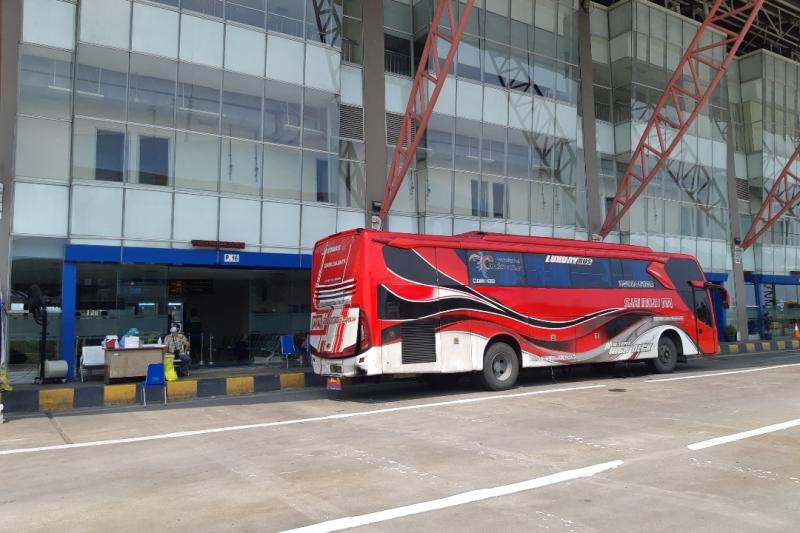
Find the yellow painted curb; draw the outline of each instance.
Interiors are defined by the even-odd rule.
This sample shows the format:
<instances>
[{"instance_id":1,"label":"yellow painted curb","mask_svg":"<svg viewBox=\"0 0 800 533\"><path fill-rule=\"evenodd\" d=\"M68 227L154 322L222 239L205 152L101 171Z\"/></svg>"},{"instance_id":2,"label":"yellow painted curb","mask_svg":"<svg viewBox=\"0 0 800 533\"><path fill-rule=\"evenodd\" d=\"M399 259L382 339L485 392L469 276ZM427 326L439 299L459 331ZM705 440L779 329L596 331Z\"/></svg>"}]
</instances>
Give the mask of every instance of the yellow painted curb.
<instances>
[{"instance_id":1,"label":"yellow painted curb","mask_svg":"<svg viewBox=\"0 0 800 533\"><path fill-rule=\"evenodd\" d=\"M746 351L749 352L754 352L756 351L754 343L746 343Z\"/></svg>"},{"instance_id":2,"label":"yellow painted curb","mask_svg":"<svg viewBox=\"0 0 800 533\"><path fill-rule=\"evenodd\" d=\"M739 353L739 346L737 345L729 345L728 348L730 353Z\"/></svg>"},{"instance_id":3,"label":"yellow painted curb","mask_svg":"<svg viewBox=\"0 0 800 533\"><path fill-rule=\"evenodd\" d=\"M791 343L793 348L798 349L796 348L800 348L800 340L792 340Z\"/></svg>"},{"instance_id":4,"label":"yellow painted curb","mask_svg":"<svg viewBox=\"0 0 800 533\"><path fill-rule=\"evenodd\" d=\"M764 351L769 351L772 349L771 344L771 342L762 342L760 343L761 347L761 350Z\"/></svg>"},{"instance_id":5,"label":"yellow painted curb","mask_svg":"<svg viewBox=\"0 0 800 533\"><path fill-rule=\"evenodd\" d=\"M39 391L39 410L44 411L70 409L73 408L74 388L62 388L60 389L44 389Z\"/></svg>"},{"instance_id":6,"label":"yellow painted curb","mask_svg":"<svg viewBox=\"0 0 800 533\"><path fill-rule=\"evenodd\" d=\"M280 389L290 389L301 388L305 387L305 375L302 373L285 373L280 375Z\"/></svg>"},{"instance_id":7,"label":"yellow painted curb","mask_svg":"<svg viewBox=\"0 0 800 533\"><path fill-rule=\"evenodd\" d=\"M777 342L777 349L780 350L785 350L786 348L786 342L784 341L779 341L781 340L775 342Z\"/></svg>"},{"instance_id":8,"label":"yellow painted curb","mask_svg":"<svg viewBox=\"0 0 800 533\"><path fill-rule=\"evenodd\" d=\"M119 384L117 385L108 385L104 386L104 406L126 405L133 404L136 402L136 384Z\"/></svg>"},{"instance_id":9,"label":"yellow painted curb","mask_svg":"<svg viewBox=\"0 0 800 533\"><path fill-rule=\"evenodd\" d=\"M180 381L167 382L167 391L169 400L186 399L192 399L197 397L197 380L190 380Z\"/></svg>"},{"instance_id":10,"label":"yellow painted curb","mask_svg":"<svg viewBox=\"0 0 800 533\"><path fill-rule=\"evenodd\" d=\"M254 391L254 376L243 376L241 377L228 377L226 381L226 394L230 396L248 394L252 394Z\"/></svg>"}]
</instances>

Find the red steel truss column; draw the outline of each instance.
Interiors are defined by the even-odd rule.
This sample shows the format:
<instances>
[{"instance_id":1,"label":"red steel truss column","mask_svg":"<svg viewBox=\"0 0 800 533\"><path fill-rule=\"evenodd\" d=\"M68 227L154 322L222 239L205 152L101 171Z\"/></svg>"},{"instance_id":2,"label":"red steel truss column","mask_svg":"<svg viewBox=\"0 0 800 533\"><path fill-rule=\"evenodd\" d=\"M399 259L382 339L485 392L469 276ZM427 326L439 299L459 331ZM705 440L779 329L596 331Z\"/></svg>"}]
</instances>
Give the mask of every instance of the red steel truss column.
<instances>
[{"instance_id":1,"label":"red steel truss column","mask_svg":"<svg viewBox=\"0 0 800 533\"><path fill-rule=\"evenodd\" d=\"M614 229L646 187L664 166L719 84L761 8L765 0L715 0L677 67L662 96L655 108L619 185L600 232L603 239ZM746 21L735 31L719 26L720 22L741 16L747 15ZM717 48L722 48L725 54L723 61L719 64L709 58L709 52ZM707 85L702 82L699 73L705 67L711 70L713 77ZM724 39L705 45L700 44L704 37L710 42L713 30L724 35ZM681 79L685 76L689 79L685 82Z\"/></svg>"},{"instance_id":2,"label":"red steel truss column","mask_svg":"<svg viewBox=\"0 0 800 533\"><path fill-rule=\"evenodd\" d=\"M741 245L742 249L747 249L765 233L788 211L800 202L800 176L791 171L792 166L800 160L800 146L798 146L786 165L775 181L743 240Z\"/></svg>"},{"instance_id":3,"label":"red steel truss column","mask_svg":"<svg viewBox=\"0 0 800 533\"><path fill-rule=\"evenodd\" d=\"M452 66L457 49L470 17L475 0L467 0L461 7L460 19L456 10L460 0L439 0L432 20L430 29L412 86L411 92L387 178L386 186L379 215L382 226L385 225L387 215L426 131L427 126L437 100ZM449 49L443 62L438 48L446 43ZM431 91L426 90L428 81L434 85ZM444 20L449 30L441 27L442 19L446 16Z\"/></svg>"}]
</instances>

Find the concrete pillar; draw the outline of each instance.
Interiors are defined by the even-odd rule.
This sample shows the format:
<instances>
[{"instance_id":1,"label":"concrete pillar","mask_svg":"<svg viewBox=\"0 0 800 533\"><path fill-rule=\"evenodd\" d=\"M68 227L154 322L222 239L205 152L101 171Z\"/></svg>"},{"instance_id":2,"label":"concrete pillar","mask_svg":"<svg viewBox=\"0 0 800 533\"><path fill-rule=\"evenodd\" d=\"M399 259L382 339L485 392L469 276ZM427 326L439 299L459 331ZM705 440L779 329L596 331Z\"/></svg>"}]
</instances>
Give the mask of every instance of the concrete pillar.
<instances>
[{"instance_id":1,"label":"concrete pillar","mask_svg":"<svg viewBox=\"0 0 800 533\"><path fill-rule=\"evenodd\" d=\"M386 127L385 122L384 49L384 33L383 2L369 1L363 3L363 87L366 187L366 226L370 228L373 202L381 202L385 188L387 171Z\"/></svg>"},{"instance_id":2,"label":"concrete pillar","mask_svg":"<svg viewBox=\"0 0 800 533\"><path fill-rule=\"evenodd\" d=\"M17 90L19 46L21 27L21 2L17 1L0 2L0 184L2 184L2 210L0 214L0 289L5 302L9 302L11 228L15 138L15 118L17 106ZM4 337L3 342L8 342Z\"/></svg>"},{"instance_id":3,"label":"concrete pillar","mask_svg":"<svg viewBox=\"0 0 800 533\"><path fill-rule=\"evenodd\" d=\"M735 128L729 123L726 143L727 187L729 223L729 242L731 254L733 258L733 277L734 289L732 297L736 307L736 326L741 340L746 340L748 331L747 324L747 302L741 249L737 243L741 242L742 234L739 217L736 184L735 159Z\"/></svg>"},{"instance_id":4,"label":"concrete pillar","mask_svg":"<svg viewBox=\"0 0 800 533\"><path fill-rule=\"evenodd\" d=\"M598 169L598 159L596 147L596 126L595 103L593 88L593 65L592 61L589 2L582 2L579 11L579 27L578 31L579 61L581 93L581 114L583 118L583 146L586 182L587 206L587 230L590 237L594 234L598 234L602 224Z\"/></svg>"},{"instance_id":5,"label":"concrete pillar","mask_svg":"<svg viewBox=\"0 0 800 533\"><path fill-rule=\"evenodd\" d=\"M4 2L0 0L0 182L3 188L0 198L1 207L0 214L0 295L7 306L9 299L9 286L11 279L11 230L12 190L14 178L14 141L17 107L17 70L19 62L19 44L22 25L22 2ZM8 335L3 335L4 353L8 354ZM0 365L7 364L7 361L0 361ZM5 316L0 316L0 320L5 320Z\"/></svg>"}]
</instances>

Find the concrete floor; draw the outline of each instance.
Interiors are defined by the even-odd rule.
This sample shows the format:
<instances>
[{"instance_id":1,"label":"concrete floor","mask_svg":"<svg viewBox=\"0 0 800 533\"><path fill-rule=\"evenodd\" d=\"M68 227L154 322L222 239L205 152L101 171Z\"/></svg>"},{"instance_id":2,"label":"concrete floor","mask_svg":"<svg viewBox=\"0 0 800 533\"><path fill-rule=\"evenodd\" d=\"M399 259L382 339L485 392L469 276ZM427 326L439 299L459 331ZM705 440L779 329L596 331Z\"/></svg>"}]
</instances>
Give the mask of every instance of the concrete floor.
<instances>
[{"instance_id":1,"label":"concrete floor","mask_svg":"<svg viewBox=\"0 0 800 533\"><path fill-rule=\"evenodd\" d=\"M409 382L354 387L339 394L318 390L276 392L252 397L194 401L174 406L99 410L12 420L0 427L0 521L4 531L277 531L319 524L315 531L331 531L372 520L359 531L557 531L562 532L625 531L796 531L800 517L800 353L714 357L684 365L672 376L647 375L643 366L620 367L610 376L579 369L555 383L543 373L525 376L517 389L499 395L465 386L440 392ZM686 448L689 444L790 421L787 428L695 451ZM614 461L623 463L589 477L578 478L570 471ZM531 480L531 487L506 486Z\"/></svg>"}]
</instances>

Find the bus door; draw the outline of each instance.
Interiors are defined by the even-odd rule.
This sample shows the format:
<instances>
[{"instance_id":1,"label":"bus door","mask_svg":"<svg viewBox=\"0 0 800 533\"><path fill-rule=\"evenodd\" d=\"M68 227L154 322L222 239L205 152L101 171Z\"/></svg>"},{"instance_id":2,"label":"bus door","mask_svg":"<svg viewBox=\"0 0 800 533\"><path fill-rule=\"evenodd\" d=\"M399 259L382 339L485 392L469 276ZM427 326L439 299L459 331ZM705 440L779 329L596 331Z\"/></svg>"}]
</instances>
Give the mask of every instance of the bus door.
<instances>
[{"instance_id":1,"label":"bus door","mask_svg":"<svg viewBox=\"0 0 800 533\"><path fill-rule=\"evenodd\" d=\"M704 281L690 281L689 284L691 288L693 305L695 318L696 338L698 339L698 346L703 353L715 353L718 347L715 330L714 319L714 314L712 309L710 293L711 283Z\"/></svg>"}]
</instances>

